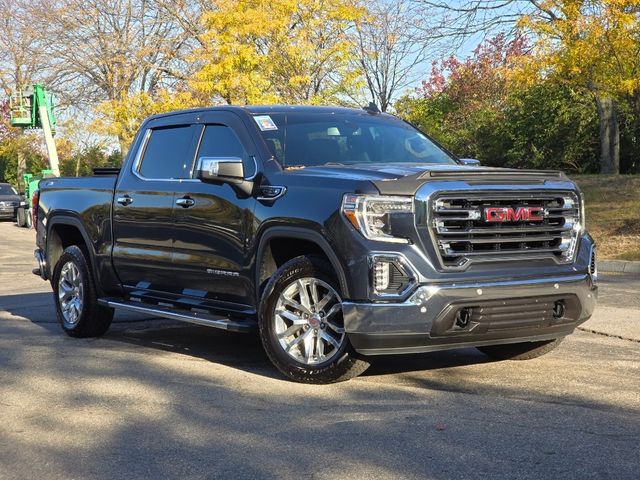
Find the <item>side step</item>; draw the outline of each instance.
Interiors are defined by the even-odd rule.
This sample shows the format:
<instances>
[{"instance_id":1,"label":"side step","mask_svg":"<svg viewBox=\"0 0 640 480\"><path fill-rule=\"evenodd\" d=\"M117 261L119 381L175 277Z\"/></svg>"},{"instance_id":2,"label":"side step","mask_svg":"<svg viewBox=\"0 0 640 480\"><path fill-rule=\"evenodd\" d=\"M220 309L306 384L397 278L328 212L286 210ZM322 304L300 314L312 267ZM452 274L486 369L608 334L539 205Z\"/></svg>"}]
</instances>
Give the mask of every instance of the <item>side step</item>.
<instances>
[{"instance_id":1,"label":"side step","mask_svg":"<svg viewBox=\"0 0 640 480\"><path fill-rule=\"evenodd\" d=\"M185 310L179 310L174 308L127 301L106 298L97 300L100 305L112 308L126 310L138 313L196 324L206 326L212 327L234 332L249 332L256 329L256 325L252 322L245 322L233 320L223 316L217 316L200 312Z\"/></svg>"}]
</instances>

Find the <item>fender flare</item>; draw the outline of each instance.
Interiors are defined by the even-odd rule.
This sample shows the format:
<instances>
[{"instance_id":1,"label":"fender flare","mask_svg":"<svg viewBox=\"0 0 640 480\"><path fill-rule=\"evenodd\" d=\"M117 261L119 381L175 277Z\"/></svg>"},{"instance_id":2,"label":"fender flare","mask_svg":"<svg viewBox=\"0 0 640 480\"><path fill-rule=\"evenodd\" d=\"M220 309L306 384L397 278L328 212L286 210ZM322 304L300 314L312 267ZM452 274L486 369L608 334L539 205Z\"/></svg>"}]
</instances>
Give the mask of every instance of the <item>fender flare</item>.
<instances>
[{"instance_id":1,"label":"fender flare","mask_svg":"<svg viewBox=\"0 0 640 480\"><path fill-rule=\"evenodd\" d=\"M309 241L318 245L328 258L337 275L339 284L345 298L349 298L349 289L344 270L340 262L338 257L326 239L319 233L308 228L281 226L275 226L267 229L261 236L258 245L256 260L255 285L256 285L256 297L259 303L260 297L260 266L262 262L267 243L272 239L277 238L285 238Z\"/></svg>"},{"instance_id":2,"label":"fender flare","mask_svg":"<svg viewBox=\"0 0 640 480\"><path fill-rule=\"evenodd\" d=\"M94 245L87 233L81 220L72 214L64 213L54 215L48 219L46 228L45 256L49 272L47 272L50 279L53 273L52 269L56 266L50 264L48 257L50 233L53 227L57 225L65 225L75 227L80 233L84 241L87 248L87 252L90 258L88 259L94 278L99 278L95 258Z\"/></svg>"}]
</instances>

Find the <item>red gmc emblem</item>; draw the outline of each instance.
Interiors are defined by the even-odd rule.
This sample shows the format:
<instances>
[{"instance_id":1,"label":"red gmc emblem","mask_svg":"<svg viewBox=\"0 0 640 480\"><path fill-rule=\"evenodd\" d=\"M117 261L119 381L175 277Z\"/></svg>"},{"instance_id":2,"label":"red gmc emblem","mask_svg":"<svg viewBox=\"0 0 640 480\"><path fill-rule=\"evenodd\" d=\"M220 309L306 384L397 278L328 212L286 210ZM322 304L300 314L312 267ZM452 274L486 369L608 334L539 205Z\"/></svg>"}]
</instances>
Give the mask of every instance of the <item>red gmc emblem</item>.
<instances>
[{"instance_id":1,"label":"red gmc emblem","mask_svg":"<svg viewBox=\"0 0 640 480\"><path fill-rule=\"evenodd\" d=\"M516 208L506 207L489 207L484 209L485 219L486 222L503 222L526 221L544 221L544 209L541 207L520 207Z\"/></svg>"}]
</instances>

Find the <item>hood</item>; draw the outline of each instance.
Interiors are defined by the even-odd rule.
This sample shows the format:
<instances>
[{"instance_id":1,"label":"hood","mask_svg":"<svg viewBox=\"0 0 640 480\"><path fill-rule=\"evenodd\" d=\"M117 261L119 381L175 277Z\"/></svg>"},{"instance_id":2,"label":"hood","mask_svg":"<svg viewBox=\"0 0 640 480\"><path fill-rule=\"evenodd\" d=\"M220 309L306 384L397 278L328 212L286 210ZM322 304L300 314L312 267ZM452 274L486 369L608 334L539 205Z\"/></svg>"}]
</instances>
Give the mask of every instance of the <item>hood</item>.
<instances>
[{"instance_id":1,"label":"hood","mask_svg":"<svg viewBox=\"0 0 640 480\"><path fill-rule=\"evenodd\" d=\"M472 184L500 184L543 183L548 180L567 180L563 173L558 171L526 170L476 166L429 164L397 163L392 164L388 163L368 164L364 163L357 165L329 165L287 169L288 173L299 175L338 178L357 180L370 180L382 194L401 195L414 194L420 186L429 181L462 181Z\"/></svg>"},{"instance_id":2,"label":"hood","mask_svg":"<svg viewBox=\"0 0 640 480\"><path fill-rule=\"evenodd\" d=\"M13 195L0 195L0 202L15 201L19 202L22 200L20 196L19 195L15 195L11 194Z\"/></svg>"}]
</instances>

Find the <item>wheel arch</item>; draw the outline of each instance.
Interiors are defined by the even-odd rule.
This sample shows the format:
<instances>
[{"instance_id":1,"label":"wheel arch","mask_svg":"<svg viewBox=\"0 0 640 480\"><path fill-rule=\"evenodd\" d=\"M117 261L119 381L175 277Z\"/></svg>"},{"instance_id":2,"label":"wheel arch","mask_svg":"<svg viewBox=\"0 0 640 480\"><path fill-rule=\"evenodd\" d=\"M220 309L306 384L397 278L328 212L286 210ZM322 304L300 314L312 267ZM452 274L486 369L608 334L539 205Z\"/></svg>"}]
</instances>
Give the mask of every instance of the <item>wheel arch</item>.
<instances>
[{"instance_id":1,"label":"wheel arch","mask_svg":"<svg viewBox=\"0 0 640 480\"><path fill-rule=\"evenodd\" d=\"M87 261L95 278L98 278L96 268L95 255L93 244L80 219L68 214L59 214L51 217L47 223L47 230L45 250L45 254L48 278L52 278L53 270L55 265L65 249L69 246L76 245L85 251L87 255Z\"/></svg>"},{"instance_id":2,"label":"wheel arch","mask_svg":"<svg viewBox=\"0 0 640 480\"><path fill-rule=\"evenodd\" d=\"M256 298L259 302L261 295L261 289L266 283L270 277L281 264L297 256L307 254L321 254L327 258L335 272L344 298L349 298L349 288L344 269L337 255L327 240L318 232L306 228L282 226L268 228L261 236L258 245L255 274ZM281 242L289 242L286 254L278 256L278 253L274 257L274 252L279 251L276 246Z\"/></svg>"}]
</instances>

